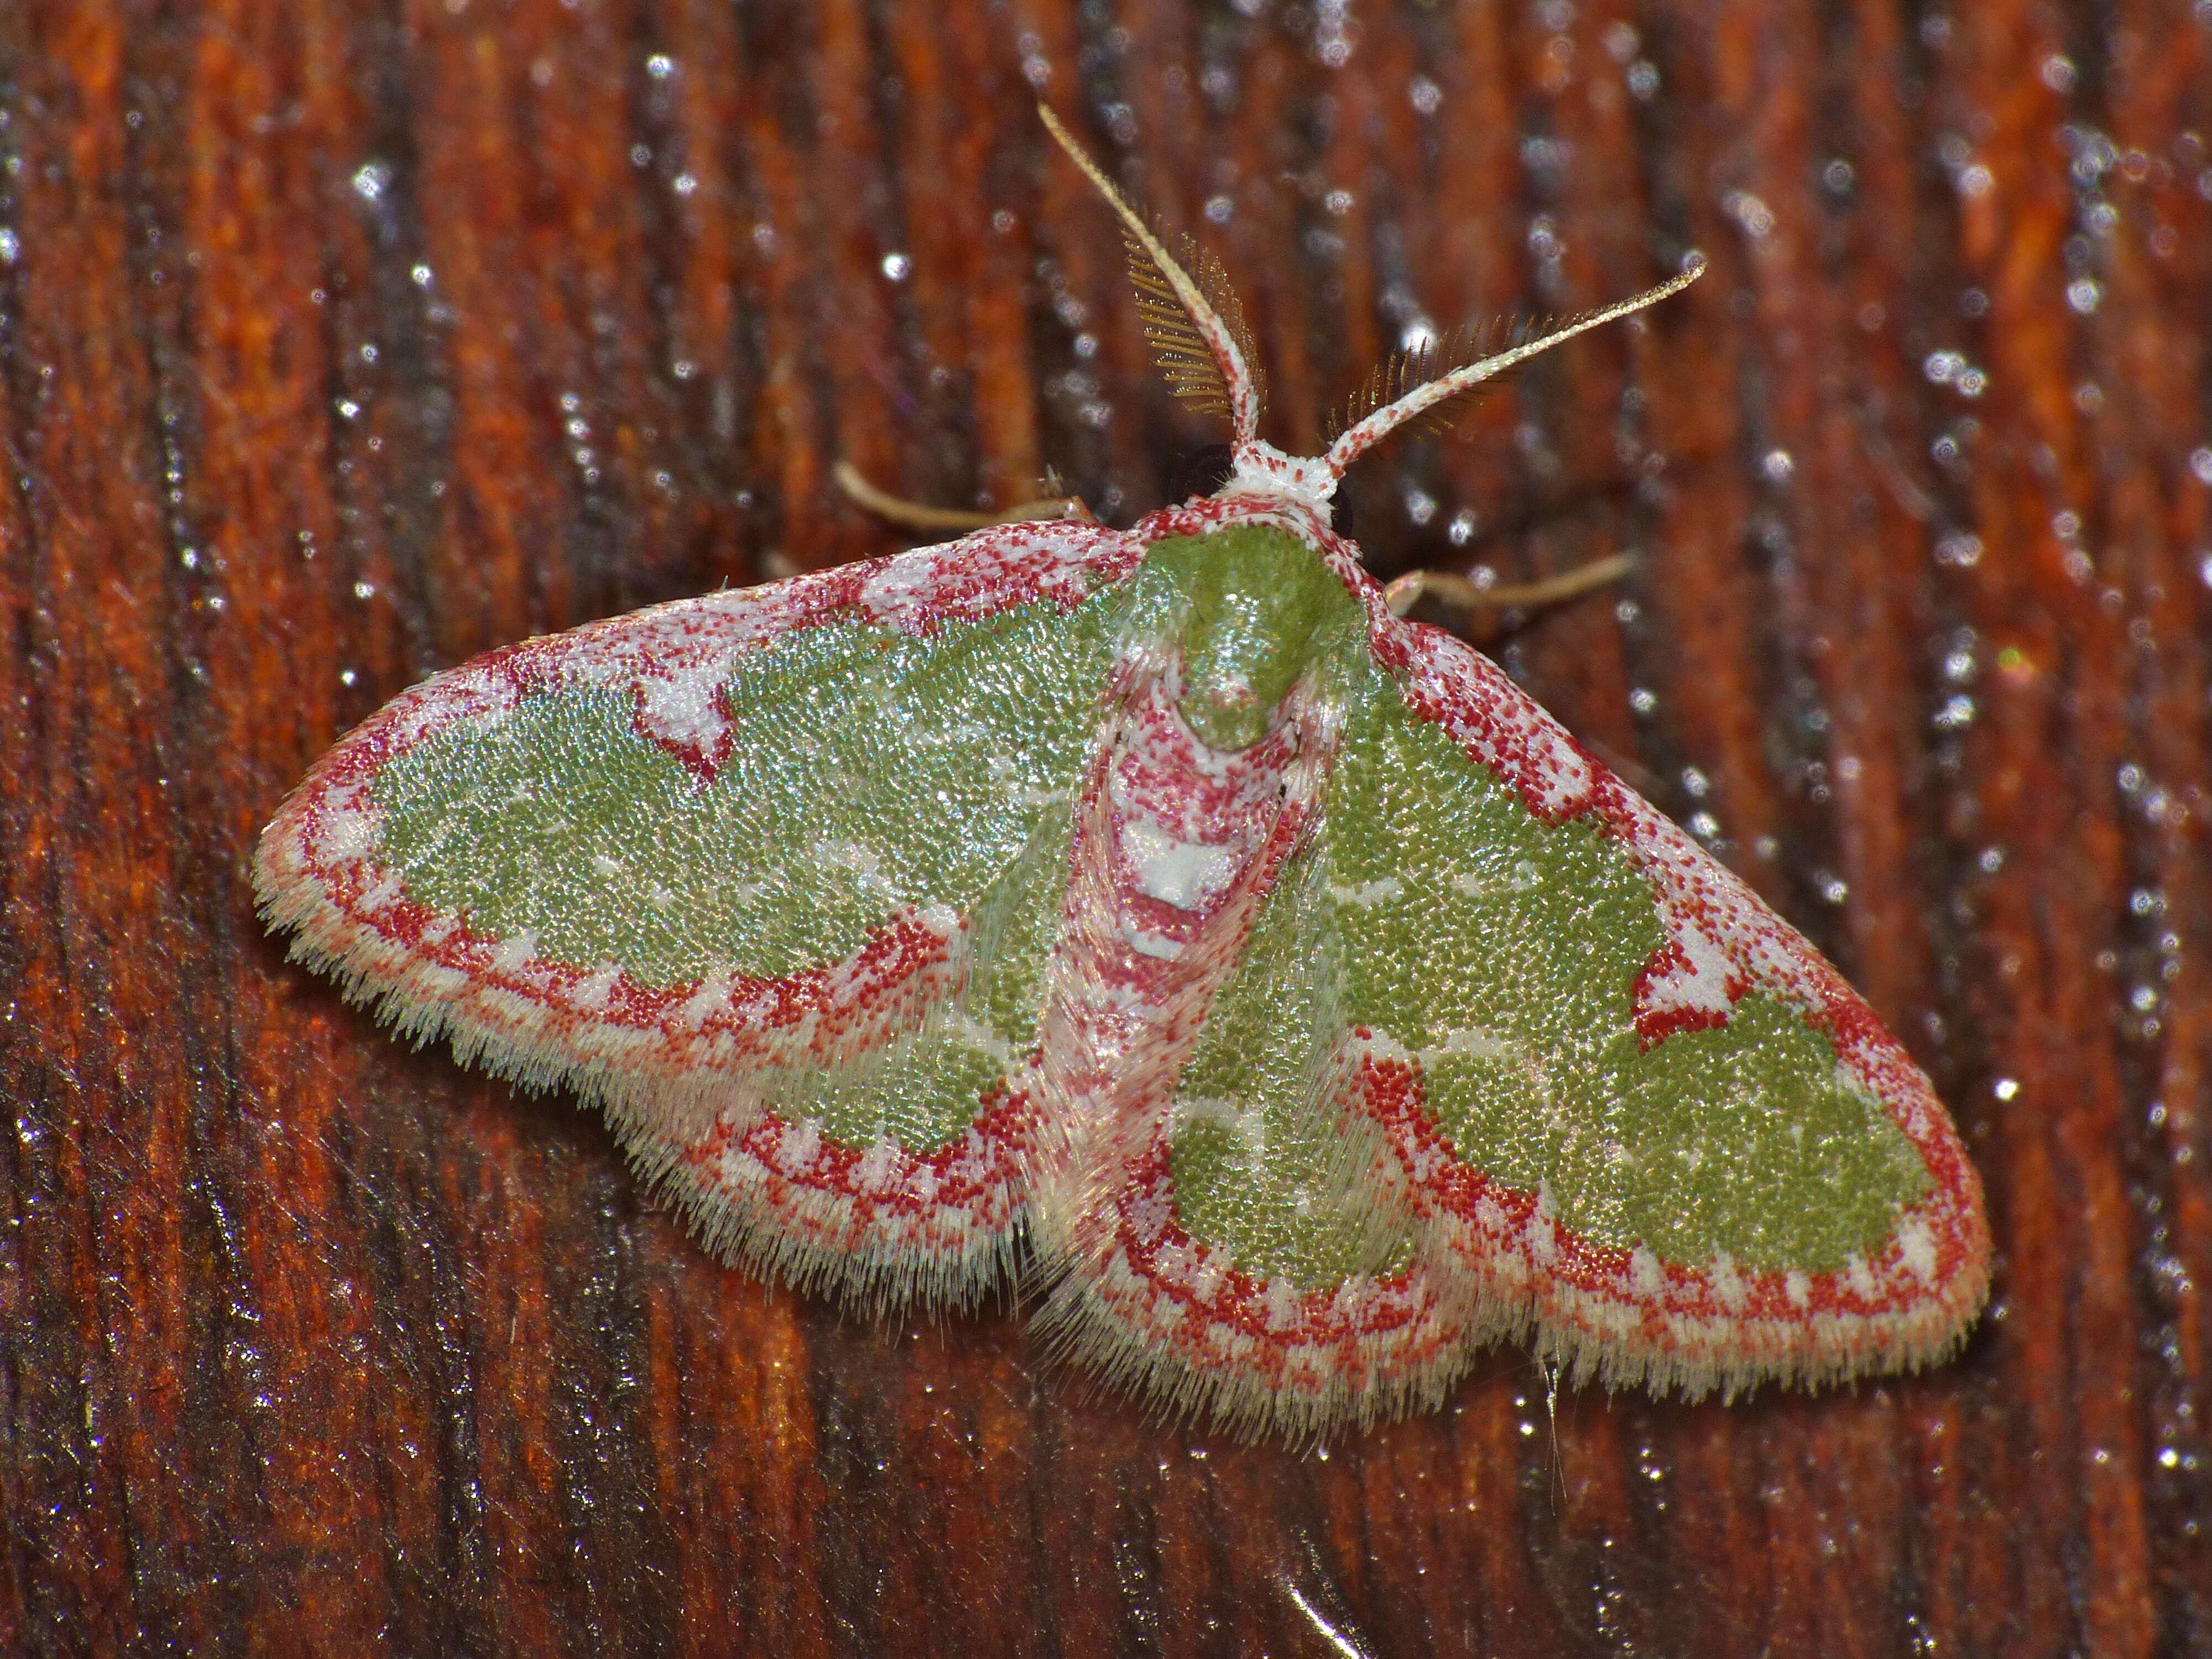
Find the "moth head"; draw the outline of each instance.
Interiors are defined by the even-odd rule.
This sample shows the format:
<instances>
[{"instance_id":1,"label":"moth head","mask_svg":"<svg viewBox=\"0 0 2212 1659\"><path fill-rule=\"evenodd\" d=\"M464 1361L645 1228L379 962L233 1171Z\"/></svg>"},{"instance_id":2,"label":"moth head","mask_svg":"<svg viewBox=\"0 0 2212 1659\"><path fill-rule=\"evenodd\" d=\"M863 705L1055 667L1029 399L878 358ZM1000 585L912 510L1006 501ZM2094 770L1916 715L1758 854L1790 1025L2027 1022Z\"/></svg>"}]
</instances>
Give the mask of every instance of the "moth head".
<instances>
[{"instance_id":1,"label":"moth head","mask_svg":"<svg viewBox=\"0 0 2212 1659\"><path fill-rule=\"evenodd\" d=\"M1263 392L1259 362L1237 297L1218 260L1185 234L1179 262L1146 220L1124 198L1046 106L1039 112L1053 137L1110 204L1121 221L1147 338L1175 394L1199 407L1228 415L1231 425L1231 465L1218 493L1293 496L1328 517L1329 504L1350 464L1403 425L1438 419L1446 404L1571 337L1638 311L1680 290L1703 273L1705 260L1693 254L1677 276L1635 297L1559 321L1498 335L1470 332L1447 344L1401 352L1378 367L1351 401L1325 453L1311 458L1290 456L1256 435Z\"/></svg>"}]
</instances>

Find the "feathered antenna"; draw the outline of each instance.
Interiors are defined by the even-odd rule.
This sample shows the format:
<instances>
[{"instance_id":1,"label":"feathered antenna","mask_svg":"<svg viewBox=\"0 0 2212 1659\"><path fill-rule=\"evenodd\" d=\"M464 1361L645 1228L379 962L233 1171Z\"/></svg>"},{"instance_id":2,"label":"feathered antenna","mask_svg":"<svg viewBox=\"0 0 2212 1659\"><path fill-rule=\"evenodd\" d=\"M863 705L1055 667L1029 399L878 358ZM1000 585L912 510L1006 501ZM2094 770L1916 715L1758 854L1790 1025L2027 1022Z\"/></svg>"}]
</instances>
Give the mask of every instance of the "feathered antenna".
<instances>
[{"instance_id":1,"label":"feathered antenna","mask_svg":"<svg viewBox=\"0 0 2212 1659\"><path fill-rule=\"evenodd\" d=\"M1534 328L1513 327L1504 350L1489 350L1495 339L1486 331L1470 335L1442 350L1425 347L1395 354L1371 373L1364 386L1346 406L1343 423L1326 451L1325 462L1338 475L1357 458L1403 425L1444 419L1441 406L1572 337L1638 311L1683 289L1702 274L1705 262L1698 257L1674 278L1627 301Z\"/></svg>"},{"instance_id":2,"label":"feathered antenna","mask_svg":"<svg viewBox=\"0 0 2212 1659\"><path fill-rule=\"evenodd\" d=\"M1187 310L1147 245L1124 229L1124 241L1143 326L1158 364L1176 395L1199 411L1234 415L1231 392L1221 365L1190 313ZM1218 259L1186 233L1177 239L1177 251L1194 284L1231 337L1251 383L1255 416L1264 400L1264 379L1240 303Z\"/></svg>"},{"instance_id":3,"label":"feathered antenna","mask_svg":"<svg viewBox=\"0 0 2212 1659\"><path fill-rule=\"evenodd\" d=\"M1230 415L1235 443L1244 444L1255 437L1262 396L1258 371L1238 302L1218 262L1184 237L1183 250L1200 271L1195 279L1172 257L1142 216L1133 210L1048 107L1040 105L1040 114L1050 133L1112 206L1121 222L1146 337L1176 395L1204 408L1222 410Z\"/></svg>"},{"instance_id":4,"label":"feathered antenna","mask_svg":"<svg viewBox=\"0 0 2212 1659\"><path fill-rule=\"evenodd\" d=\"M1516 318L1458 326L1442 337L1429 337L1418 344L1395 350L1374 367L1366 380L1327 419L1324 439L1330 441L1379 409L1384 408L1418 387L1549 333L1559 326L1559 319ZM1438 404L1410 418L1405 424L1413 430L1443 431L1467 407L1455 399ZM1462 396L1469 398L1499 384L1504 375L1494 374Z\"/></svg>"}]
</instances>

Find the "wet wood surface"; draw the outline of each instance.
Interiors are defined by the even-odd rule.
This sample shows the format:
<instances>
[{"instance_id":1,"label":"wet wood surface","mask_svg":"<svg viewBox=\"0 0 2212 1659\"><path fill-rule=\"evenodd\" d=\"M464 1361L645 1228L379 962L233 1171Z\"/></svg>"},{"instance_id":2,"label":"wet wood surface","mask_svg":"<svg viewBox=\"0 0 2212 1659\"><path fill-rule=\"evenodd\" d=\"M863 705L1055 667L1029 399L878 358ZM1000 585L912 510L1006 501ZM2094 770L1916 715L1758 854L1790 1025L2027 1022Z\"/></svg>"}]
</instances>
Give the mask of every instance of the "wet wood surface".
<instances>
[{"instance_id":1,"label":"wet wood surface","mask_svg":"<svg viewBox=\"0 0 2212 1659\"><path fill-rule=\"evenodd\" d=\"M0 1077L11 1124L0 1142L0 1650L37 1653L2149 1655L2212 1652L2203 1298L2212 1275L2208 706L2212 613L2212 9L2179 0L1963 6L1528 3L702 3L700 0L36 0L0 10ZM1494 647L1526 685L1807 931L1881 1008L1938 1083L1986 1179L2001 1257L1993 1307L1959 1360L1923 1376L1719 1407L1561 1392L1510 1349L1488 1355L1443 1412L1302 1455L1150 1423L1034 1352L1015 1314L873 1326L716 1267L641 1198L597 1119L400 1047L261 933L245 872L252 836L290 783L345 728L421 675L525 634L896 546L830 484L841 453L890 488L953 506L1029 493L1048 467L1117 523L1160 501L1179 453L1218 434L1177 410L1147 368L1112 226L1036 121L1040 92L1171 226L1200 228L1238 281L1267 362L1270 436L1292 448L1406 331L1618 298L1704 250L1712 273L1648 321L1571 346L1457 425L1363 464L1356 508L1374 564L1546 574L1625 548L1644 561L1620 592L1534 619Z\"/></svg>"}]
</instances>

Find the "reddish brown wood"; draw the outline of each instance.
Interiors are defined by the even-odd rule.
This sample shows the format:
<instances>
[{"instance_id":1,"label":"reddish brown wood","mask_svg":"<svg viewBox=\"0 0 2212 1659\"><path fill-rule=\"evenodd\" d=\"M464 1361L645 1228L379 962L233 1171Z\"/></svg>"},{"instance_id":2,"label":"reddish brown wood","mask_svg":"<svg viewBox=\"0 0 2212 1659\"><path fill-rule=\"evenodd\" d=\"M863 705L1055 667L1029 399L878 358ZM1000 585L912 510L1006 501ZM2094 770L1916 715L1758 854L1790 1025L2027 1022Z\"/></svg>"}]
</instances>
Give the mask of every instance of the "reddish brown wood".
<instances>
[{"instance_id":1,"label":"reddish brown wood","mask_svg":"<svg viewBox=\"0 0 2212 1659\"><path fill-rule=\"evenodd\" d=\"M10 1651L1937 1655L2212 1653L2203 1286L2212 1282L2212 896L2204 834L2212 778L2212 15L2200 0L1913 7L1680 0L1384 4L628 0L40 0L0 9L0 1076L14 1128L0 1145L0 1647ZM1407 324L1611 299L1704 248L1713 274L1642 327L1576 344L1432 441L1367 464L1356 502L1378 569L1483 560L1516 578L1633 547L1649 562L1625 594L1542 617L1498 647L1534 691L1679 815L1712 812L1729 857L1867 990L1939 1081L1985 1174L2001 1253L1996 1304L1961 1358L1923 1377L1698 1407L1546 1388L1521 1353L1489 1356L1445 1411L1304 1456L1152 1424L1041 1361L1011 1316L872 1326L715 1267L641 1197L596 1120L399 1048L261 934L244 872L255 829L331 739L421 673L528 632L892 546L828 481L841 453L893 488L951 503L1024 493L1047 465L1119 520L1158 501L1177 448L1210 439L1149 374L1109 219L1048 147L1030 106L1040 88L1170 224L1202 226L1240 281L1268 360L1272 435L1298 446ZM1987 375L1974 398L1928 369L1948 350Z\"/></svg>"}]
</instances>

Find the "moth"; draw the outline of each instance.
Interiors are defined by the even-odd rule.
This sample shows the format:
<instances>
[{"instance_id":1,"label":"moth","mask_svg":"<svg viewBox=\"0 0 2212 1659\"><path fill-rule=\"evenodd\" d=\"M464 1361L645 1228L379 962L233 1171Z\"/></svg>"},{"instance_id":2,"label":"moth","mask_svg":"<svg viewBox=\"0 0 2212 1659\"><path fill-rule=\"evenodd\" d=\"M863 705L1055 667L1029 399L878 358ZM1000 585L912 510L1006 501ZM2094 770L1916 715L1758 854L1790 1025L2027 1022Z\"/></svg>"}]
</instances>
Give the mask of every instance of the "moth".
<instances>
[{"instance_id":1,"label":"moth","mask_svg":"<svg viewBox=\"0 0 2212 1659\"><path fill-rule=\"evenodd\" d=\"M260 839L253 874L265 921L398 1030L532 1089L562 1086L603 1108L638 1171L726 1261L869 1308L963 1308L1018 1277L1051 1348L1166 1413L1301 1440L1436 1404L1486 1344L1519 1339L1573 1379L1726 1397L1767 1379L1806 1386L1929 1363L1956 1346L1987 1293L1990 1249L1978 1177L1929 1084L1866 1005L1795 931L1466 643L1401 615L1419 583L1380 588L1330 514L1346 468L1389 434L1542 350L1679 290L1696 272L1428 380L1392 371L1319 457L1290 457L1260 438L1261 381L1238 306L1217 262L1177 259L1046 111L1051 131L1120 216L1148 335L1176 389L1224 410L1234 435L1226 483L1117 531L1083 517L1005 524L903 555L665 605L494 651L407 690L337 744L284 802Z\"/></svg>"}]
</instances>

